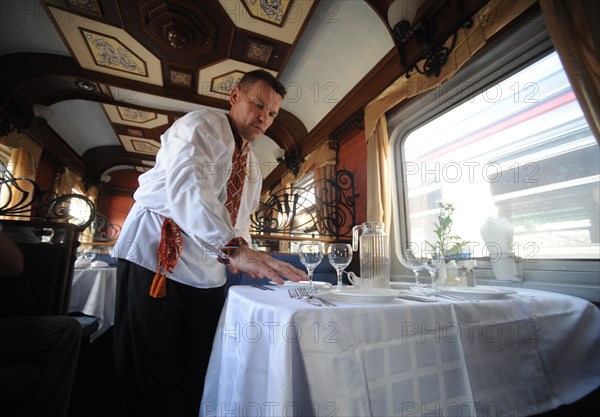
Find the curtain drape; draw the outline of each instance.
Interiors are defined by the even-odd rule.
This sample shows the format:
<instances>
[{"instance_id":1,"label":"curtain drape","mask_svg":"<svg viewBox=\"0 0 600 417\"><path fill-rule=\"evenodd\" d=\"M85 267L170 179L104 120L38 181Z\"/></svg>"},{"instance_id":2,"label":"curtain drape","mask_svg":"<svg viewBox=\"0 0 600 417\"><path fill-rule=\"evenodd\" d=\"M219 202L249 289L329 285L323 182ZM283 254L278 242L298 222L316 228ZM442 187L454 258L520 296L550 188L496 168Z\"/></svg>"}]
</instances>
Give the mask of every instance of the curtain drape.
<instances>
[{"instance_id":1,"label":"curtain drape","mask_svg":"<svg viewBox=\"0 0 600 417\"><path fill-rule=\"evenodd\" d=\"M59 182L55 191L56 194L58 195L73 194L73 188L82 180L79 176L67 168L65 168L63 173L61 174Z\"/></svg>"},{"instance_id":2,"label":"curtain drape","mask_svg":"<svg viewBox=\"0 0 600 417\"><path fill-rule=\"evenodd\" d=\"M414 73L410 79L402 76L365 107L365 137L368 145L367 162L367 175L368 197L367 208L368 220L380 220L385 222L386 230L389 236L391 213L392 209L391 204L389 153L389 142L387 135L385 113L401 102L424 92L431 90L452 77L475 53L481 49L492 36L536 2L536 0L492 0L473 17L473 28L466 30L458 30L455 47L450 56L439 77L427 77L419 73Z\"/></svg>"},{"instance_id":3,"label":"curtain drape","mask_svg":"<svg viewBox=\"0 0 600 417\"><path fill-rule=\"evenodd\" d=\"M367 144L367 171L369 174L367 177L367 221L379 221L383 222L388 232L391 224L391 198L390 177L389 173L390 165L390 155L389 140L387 130L387 120L385 115L382 115L377 122L376 129L373 135Z\"/></svg>"},{"instance_id":4,"label":"curtain drape","mask_svg":"<svg viewBox=\"0 0 600 417\"><path fill-rule=\"evenodd\" d=\"M600 143L600 31L597 21L600 11L600 2L596 0L540 0L540 4L544 18L553 42L574 92L591 129L598 143Z\"/></svg>"},{"instance_id":5,"label":"curtain drape","mask_svg":"<svg viewBox=\"0 0 600 417\"><path fill-rule=\"evenodd\" d=\"M336 152L330 148L328 141L324 141L319 147L306 156L301 164L299 171L295 176L289 171L281 180L281 184L293 184L297 182L307 173L312 171L315 168L321 167L325 164L334 163L336 162Z\"/></svg>"}]
</instances>

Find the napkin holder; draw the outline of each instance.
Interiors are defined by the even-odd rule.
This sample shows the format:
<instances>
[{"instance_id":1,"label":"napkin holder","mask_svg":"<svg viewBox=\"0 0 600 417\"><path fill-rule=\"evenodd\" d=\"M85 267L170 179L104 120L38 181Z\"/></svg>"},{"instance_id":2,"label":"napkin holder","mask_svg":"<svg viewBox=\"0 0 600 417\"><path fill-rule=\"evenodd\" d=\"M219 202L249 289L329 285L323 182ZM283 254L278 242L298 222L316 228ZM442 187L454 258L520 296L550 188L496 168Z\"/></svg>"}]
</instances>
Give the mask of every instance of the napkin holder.
<instances>
[{"instance_id":1,"label":"napkin holder","mask_svg":"<svg viewBox=\"0 0 600 417\"><path fill-rule=\"evenodd\" d=\"M513 245L513 227L506 218L496 219L488 217L482 226L480 230L482 236L490 254L490 261L495 278L500 281L522 281L523 276L521 259L515 256L511 249Z\"/></svg>"},{"instance_id":2,"label":"napkin holder","mask_svg":"<svg viewBox=\"0 0 600 417\"><path fill-rule=\"evenodd\" d=\"M75 262L74 263L74 267L78 269L90 268L91 262L88 260L84 258L77 258Z\"/></svg>"},{"instance_id":3,"label":"napkin holder","mask_svg":"<svg viewBox=\"0 0 600 417\"><path fill-rule=\"evenodd\" d=\"M105 268L109 267L109 264L103 261L99 260L91 263L90 266L92 268Z\"/></svg>"},{"instance_id":4,"label":"napkin holder","mask_svg":"<svg viewBox=\"0 0 600 417\"><path fill-rule=\"evenodd\" d=\"M515 281L519 282L523 280L522 260L514 255L514 253L509 253L490 258L490 261L494 275L498 281Z\"/></svg>"}]
</instances>

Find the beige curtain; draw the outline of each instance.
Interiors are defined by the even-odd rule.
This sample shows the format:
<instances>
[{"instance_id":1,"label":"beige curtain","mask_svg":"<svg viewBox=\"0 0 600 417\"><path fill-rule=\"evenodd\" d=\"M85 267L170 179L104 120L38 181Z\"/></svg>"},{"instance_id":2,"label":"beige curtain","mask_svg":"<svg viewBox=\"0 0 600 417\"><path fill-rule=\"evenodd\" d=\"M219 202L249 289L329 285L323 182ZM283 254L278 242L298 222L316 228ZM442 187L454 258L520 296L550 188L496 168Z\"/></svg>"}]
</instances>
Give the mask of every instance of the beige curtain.
<instances>
[{"instance_id":1,"label":"beige curtain","mask_svg":"<svg viewBox=\"0 0 600 417\"><path fill-rule=\"evenodd\" d=\"M100 189L96 186L90 187L86 194L85 189L80 180L80 182L77 188L79 190L86 195L87 199L88 197L96 207L97 209L98 205L97 202L99 194Z\"/></svg>"},{"instance_id":2,"label":"beige curtain","mask_svg":"<svg viewBox=\"0 0 600 417\"><path fill-rule=\"evenodd\" d=\"M307 173L311 171L313 168L317 168L329 163L336 161L336 154L334 150L330 149L328 141L326 141L307 156L301 164L299 171L295 177L290 171L281 180L280 184L293 184L297 182ZM279 187L283 189L283 186Z\"/></svg>"},{"instance_id":3,"label":"beige curtain","mask_svg":"<svg viewBox=\"0 0 600 417\"><path fill-rule=\"evenodd\" d=\"M0 143L9 147L15 150L20 150L28 153L31 157L31 163L37 168L42 152L42 147L34 140L26 134L22 132L11 132L10 134L0 137ZM13 156L11 155L11 161Z\"/></svg>"},{"instance_id":4,"label":"beige curtain","mask_svg":"<svg viewBox=\"0 0 600 417\"><path fill-rule=\"evenodd\" d=\"M57 195L72 194L73 192L73 188L81 181L80 177L67 168L65 168L63 173L61 174L59 182L57 186L56 190L54 190Z\"/></svg>"},{"instance_id":5,"label":"beige curtain","mask_svg":"<svg viewBox=\"0 0 600 417\"><path fill-rule=\"evenodd\" d=\"M389 235L392 206L391 201L389 154L389 142L387 135L385 113L401 102L436 87L453 76L477 51L481 49L492 36L536 2L536 0L492 0L474 17L473 28L466 30L460 29L457 35L455 47L450 56L439 77L427 77L416 72L409 80L403 75L367 105L365 109L365 137L367 141L367 177L368 194L367 211L368 220L379 220L385 222L386 230Z\"/></svg>"},{"instance_id":6,"label":"beige curtain","mask_svg":"<svg viewBox=\"0 0 600 417\"><path fill-rule=\"evenodd\" d=\"M600 2L596 0L540 0L540 5L553 42L583 112L598 143L600 143L600 29L597 21L600 14Z\"/></svg>"},{"instance_id":7,"label":"beige curtain","mask_svg":"<svg viewBox=\"0 0 600 417\"><path fill-rule=\"evenodd\" d=\"M386 116L382 115L377 122L376 129L374 133L367 143L367 170L368 174L367 179L367 221L379 221L383 222L388 232L391 224L391 211L390 164L390 151Z\"/></svg>"}]
</instances>

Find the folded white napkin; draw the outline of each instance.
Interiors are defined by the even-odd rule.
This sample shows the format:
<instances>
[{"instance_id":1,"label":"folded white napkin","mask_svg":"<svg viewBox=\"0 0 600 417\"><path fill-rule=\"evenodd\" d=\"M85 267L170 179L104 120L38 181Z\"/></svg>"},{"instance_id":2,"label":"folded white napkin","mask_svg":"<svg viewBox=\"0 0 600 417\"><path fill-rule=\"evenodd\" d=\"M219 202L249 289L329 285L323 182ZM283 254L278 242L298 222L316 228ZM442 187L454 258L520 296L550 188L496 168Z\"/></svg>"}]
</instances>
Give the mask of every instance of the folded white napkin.
<instances>
[{"instance_id":1,"label":"folded white napkin","mask_svg":"<svg viewBox=\"0 0 600 417\"><path fill-rule=\"evenodd\" d=\"M480 229L481 234L490 253L490 259L495 277L499 280L518 281L522 281L522 274L519 270L514 254L512 251L513 245L513 228L510 222L506 218L496 219L488 217Z\"/></svg>"},{"instance_id":2,"label":"folded white napkin","mask_svg":"<svg viewBox=\"0 0 600 417\"><path fill-rule=\"evenodd\" d=\"M77 258L74 264L74 267L77 268L86 268L90 267L90 261L82 257L81 258Z\"/></svg>"},{"instance_id":3,"label":"folded white napkin","mask_svg":"<svg viewBox=\"0 0 600 417\"><path fill-rule=\"evenodd\" d=\"M100 261L96 261L92 262L90 266L93 268L103 268L108 267L108 263L98 260Z\"/></svg>"}]
</instances>

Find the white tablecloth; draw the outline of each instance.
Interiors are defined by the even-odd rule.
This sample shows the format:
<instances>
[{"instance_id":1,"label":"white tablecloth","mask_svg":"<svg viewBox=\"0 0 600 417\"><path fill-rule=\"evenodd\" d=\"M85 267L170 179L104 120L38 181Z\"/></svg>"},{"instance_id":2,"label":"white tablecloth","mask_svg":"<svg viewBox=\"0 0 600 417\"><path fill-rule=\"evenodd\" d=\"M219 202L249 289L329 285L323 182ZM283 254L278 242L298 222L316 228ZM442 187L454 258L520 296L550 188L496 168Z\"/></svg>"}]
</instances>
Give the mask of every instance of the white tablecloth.
<instances>
[{"instance_id":1,"label":"white tablecloth","mask_svg":"<svg viewBox=\"0 0 600 417\"><path fill-rule=\"evenodd\" d=\"M600 385L600 312L593 304L575 297L533 290L519 290L519 294L489 301L424 303L398 299L386 304L354 304L337 301L338 307L316 307L302 301L290 299L284 289L265 291L248 286L238 286L230 289L214 344L200 412L202 416L248 415L283 416L453 416L523 416L537 414L578 399Z\"/></svg>"},{"instance_id":2,"label":"white tablecloth","mask_svg":"<svg viewBox=\"0 0 600 417\"><path fill-rule=\"evenodd\" d=\"M116 285L116 268L87 268L74 270L69 307L69 312L78 312L95 317L99 320L99 329L90 337L90 341L93 341L108 330L114 324Z\"/></svg>"}]
</instances>

